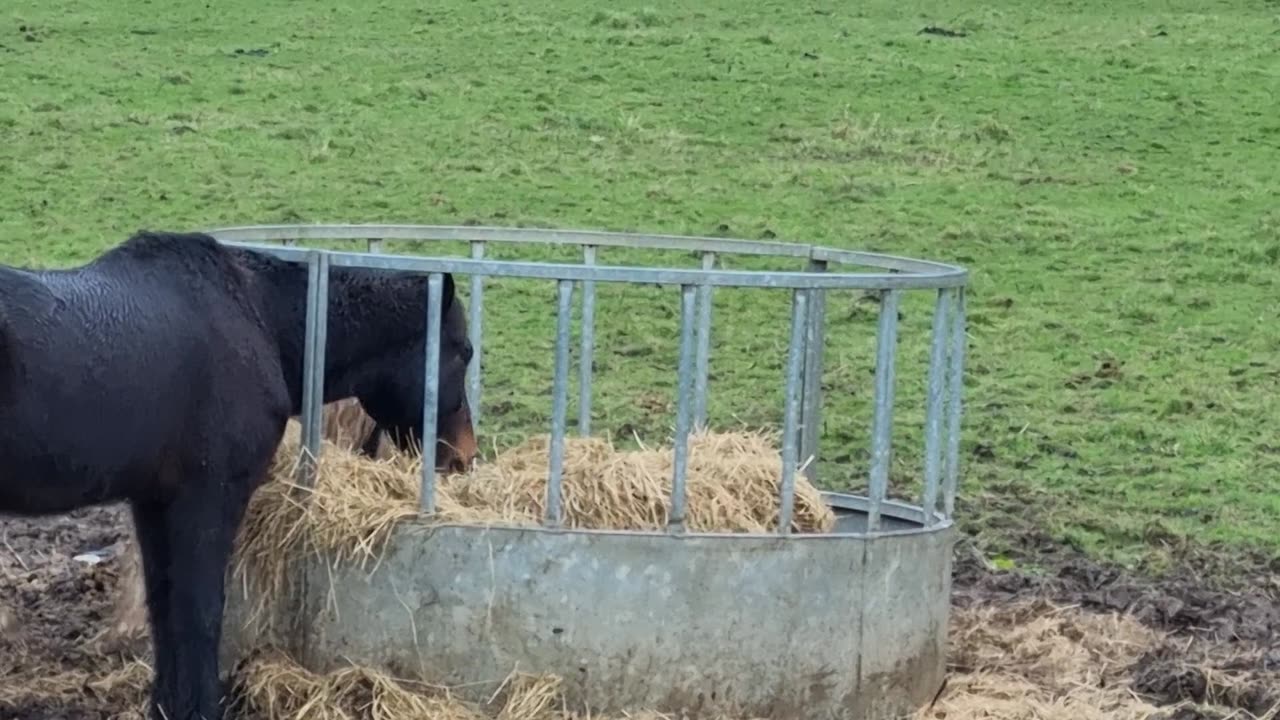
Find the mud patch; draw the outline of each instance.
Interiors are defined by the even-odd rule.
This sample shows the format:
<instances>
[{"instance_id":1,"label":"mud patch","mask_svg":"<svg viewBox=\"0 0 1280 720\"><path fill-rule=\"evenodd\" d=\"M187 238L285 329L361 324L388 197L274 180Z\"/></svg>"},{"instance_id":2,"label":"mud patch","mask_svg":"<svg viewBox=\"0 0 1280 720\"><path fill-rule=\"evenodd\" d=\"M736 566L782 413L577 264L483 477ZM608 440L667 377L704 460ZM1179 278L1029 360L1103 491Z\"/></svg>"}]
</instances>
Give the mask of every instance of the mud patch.
<instances>
[{"instance_id":1,"label":"mud patch","mask_svg":"<svg viewBox=\"0 0 1280 720\"><path fill-rule=\"evenodd\" d=\"M1174 706L1164 717L1186 719L1227 717L1273 717L1280 713L1280 574L1261 562L1251 563L1228 580L1220 574L1202 576L1190 562L1156 580L1096 563L1062 546L1050 547L1042 536L1028 538L1025 546L1045 549L1035 557L1040 573L994 570L968 542L958 548L953 604L959 609L1012 606L1040 600L1097 614L1116 614L1131 619L1158 633L1154 642L1129 662L1126 672L1128 687L1135 693L1160 706ZM1207 567L1219 561L1200 557L1199 568Z\"/></svg>"},{"instance_id":2,"label":"mud patch","mask_svg":"<svg viewBox=\"0 0 1280 720\"><path fill-rule=\"evenodd\" d=\"M144 717L141 703L150 680L150 670L143 659L102 652L97 643L112 605L117 565L111 558L131 520L121 507L89 508L69 515L37 520L5 517L0 523L0 604L13 615L12 627L0 636L0 715L6 720L95 720L111 718L131 719ZM73 558L100 549L105 560L94 564Z\"/></svg>"},{"instance_id":3,"label":"mud patch","mask_svg":"<svg viewBox=\"0 0 1280 720\"><path fill-rule=\"evenodd\" d=\"M919 716L933 720L1023 720L1157 718L1165 720L1277 718L1280 712L1280 575L1259 565L1234 577L1230 583L1210 582L1187 570L1154 580L1095 563L1043 538L1028 538L1023 547L1034 548L1039 573L995 570L968 541L957 549L948 682L937 701ZM111 611L120 563L108 550L96 565L73 559L81 553L112 547L124 538L130 519L122 508L100 508L38 521L6 518L0 528L0 606L14 613L14 629L0 638L0 719L140 720L150 677L147 657L105 652L99 641Z\"/></svg>"}]
</instances>

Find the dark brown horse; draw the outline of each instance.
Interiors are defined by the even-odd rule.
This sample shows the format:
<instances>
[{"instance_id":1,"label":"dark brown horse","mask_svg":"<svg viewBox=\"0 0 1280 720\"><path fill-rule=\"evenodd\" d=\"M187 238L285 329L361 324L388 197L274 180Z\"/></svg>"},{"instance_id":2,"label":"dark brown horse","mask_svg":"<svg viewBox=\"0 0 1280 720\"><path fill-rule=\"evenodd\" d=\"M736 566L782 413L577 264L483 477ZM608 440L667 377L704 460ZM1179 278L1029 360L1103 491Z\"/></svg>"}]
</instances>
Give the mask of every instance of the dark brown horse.
<instances>
[{"instance_id":1,"label":"dark brown horse","mask_svg":"<svg viewBox=\"0 0 1280 720\"><path fill-rule=\"evenodd\" d=\"M306 269L250 251L225 247L207 235L142 232L81 267L53 272L0 268L0 513L30 515L58 514L89 505L125 501L131 506L143 559L154 654L153 718L214 720L222 715L222 690L217 666L227 561L249 497L265 475L289 417L300 412ZM426 282L422 277L354 270L332 274L325 400L356 396L379 426L404 443L421 431ZM462 380L471 352L451 278L446 278L442 304L442 323L438 464L465 464L475 452L469 426L459 433L458 418L467 416Z\"/></svg>"}]
</instances>

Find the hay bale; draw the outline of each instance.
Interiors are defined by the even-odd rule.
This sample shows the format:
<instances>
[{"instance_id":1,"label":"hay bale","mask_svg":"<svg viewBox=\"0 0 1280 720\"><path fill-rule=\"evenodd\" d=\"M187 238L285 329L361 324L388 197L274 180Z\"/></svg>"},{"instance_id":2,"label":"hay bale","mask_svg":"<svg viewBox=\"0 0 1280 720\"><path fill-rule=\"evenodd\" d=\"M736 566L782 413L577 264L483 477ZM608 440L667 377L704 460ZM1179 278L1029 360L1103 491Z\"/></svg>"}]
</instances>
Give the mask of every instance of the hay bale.
<instances>
[{"instance_id":1,"label":"hay bale","mask_svg":"<svg viewBox=\"0 0 1280 720\"><path fill-rule=\"evenodd\" d=\"M259 592L276 595L284 592L286 565L298 556L314 553L330 555L337 563L375 559L396 524L419 516L421 455L392 452L382 459L369 459L326 440L313 487L303 488L294 483L300 451L300 426L291 420L280 445L267 481L254 495L241 528L235 567ZM596 438L566 438L563 480L563 504L567 528L657 530L666 526L674 456L670 448L619 451L607 440ZM758 433L701 433L690 437L687 489L687 528L699 532L766 532L777 529L780 459L771 437ZM541 435L498 455L493 462L478 465L469 472L442 477L438 483L437 512L428 521L482 525L539 526L543 518L550 439ZM797 474L793 533L825 533L834 526L834 514L811 483Z\"/></svg>"},{"instance_id":2,"label":"hay bale","mask_svg":"<svg viewBox=\"0 0 1280 720\"><path fill-rule=\"evenodd\" d=\"M660 530L667 525L674 461L671 448L619 451L605 438L566 438L563 477L563 504L566 527L585 529ZM780 458L772 438L764 434L740 432L723 433L701 432L690 436L687 481L687 528L697 532L741 532L760 533L776 531L779 518ZM537 436L499 455L494 462L444 481L439 517L445 521L527 525L538 525L543 519L550 449L548 436ZM796 481L796 504L791 530L798 533L830 532L836 519L816 488L798 473Z\"/></svg>"}]
</instances>

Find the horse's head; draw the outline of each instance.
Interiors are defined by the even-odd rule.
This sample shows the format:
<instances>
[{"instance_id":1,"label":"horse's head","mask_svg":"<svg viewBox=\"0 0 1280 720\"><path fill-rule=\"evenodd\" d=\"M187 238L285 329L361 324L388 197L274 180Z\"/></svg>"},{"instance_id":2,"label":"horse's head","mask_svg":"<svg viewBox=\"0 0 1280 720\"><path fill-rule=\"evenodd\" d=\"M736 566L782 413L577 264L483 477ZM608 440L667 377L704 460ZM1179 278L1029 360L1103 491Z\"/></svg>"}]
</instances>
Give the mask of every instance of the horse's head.
<instances>
[{"instance_id":1,"label":"horse's head","mask_svg":"<svg viewBox=\"0 0 1280 720\"><path fill-rule=\"evenodd\" d=\"M470 467L479 452L465 391L467 369L474 353L468 336L465 312L457 300L452 275L445 274L442 302L443 312L441 330L435 459L437 469L446 472L462 471ZM415 450L421 447L424 385L425 332L423 342L417 344L394 365L393 380L373 396L361 398L362 404L377 424L362 450L371 456L376 451L379 433L384 431L402 452Z\"/></svg>"}]
</instances>

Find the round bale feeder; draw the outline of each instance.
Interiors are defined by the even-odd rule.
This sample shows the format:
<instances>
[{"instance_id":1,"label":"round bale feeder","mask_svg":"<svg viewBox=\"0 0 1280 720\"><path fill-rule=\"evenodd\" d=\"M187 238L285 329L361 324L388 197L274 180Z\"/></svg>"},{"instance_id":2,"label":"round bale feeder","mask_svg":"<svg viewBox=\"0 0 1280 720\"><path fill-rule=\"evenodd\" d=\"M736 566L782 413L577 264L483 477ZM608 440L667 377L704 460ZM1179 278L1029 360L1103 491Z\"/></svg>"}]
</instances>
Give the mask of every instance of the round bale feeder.
<instances>
[{"instance_id":1,"label":"round bale feeder","mask_svg":"<svg viewBox=\"0 0 1280 720\"><path fill-rule=\"evenodd\" d=\"M444 272L470 276L469 321L475 355L467 383L472 410L479 423L485 277L535 278L556 284L557 314L545 524L540 527L489 527L431 523L437 478L430 462L422 463L422 517L398 524L374 569L346 566L318 557L298 561L299 582L284 605L289 630L277 639L303 666L320 673L353 663L452 687L463 697L485 700L512 670L560 675L569 707L603 713L645 709L684 715L848 720L908 716L935 697L944 678L965 352L964 269L934 262L790 243L594 232L473 227L341 225L236 227L211 231L218 239L310 265L303 442L313 456L319 452L328 273L331 267L383 268L428 274L431 302L439 300ZM678 286L680 309L672 493L666 531L591 531L564 528L561 490L569 388L573 295L581 294L579 433L589 434L596 291L598 282ZM777 533L694 533L685 527L685 479L690 431L706 423L713 292L719 286L791 292L791 322L786 362ZM790 533L796 475L818 468L827 291L852 289L878 297L879 307L867 494L822 493L838 519L832 533ZM900 297L916 290L935 294L924 409L922 480L918 503L888 499ZM669 250L701 257L700 269L600 265L600 252L615 247ZM235 660L264 639L246 620L251 599L229 584L224 660ZM498 243L540 243L581 247L581 264L486 259L486 247ZM431 315L427 350L424 448L434 444L440 319ZM383 240L470 242L470 259L384 254ZM729 271L715 268L718 255L776 256L800 266L793 271ZM312 250L299 242L361 241L363 251ZM875 272L845 272L843 265L871 266Z\"/></svg>"}]
</instances>

